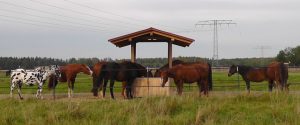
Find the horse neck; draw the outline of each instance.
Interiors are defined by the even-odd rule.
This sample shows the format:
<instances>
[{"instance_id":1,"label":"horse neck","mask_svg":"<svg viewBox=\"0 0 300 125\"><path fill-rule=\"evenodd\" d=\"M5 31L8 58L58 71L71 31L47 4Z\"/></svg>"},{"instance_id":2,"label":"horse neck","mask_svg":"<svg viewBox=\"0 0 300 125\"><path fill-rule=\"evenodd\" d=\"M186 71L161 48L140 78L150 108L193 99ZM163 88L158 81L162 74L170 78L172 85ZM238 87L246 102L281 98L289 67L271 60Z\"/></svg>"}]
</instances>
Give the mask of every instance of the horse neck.
<instances>
[{"instance_id":1,"label":"horse neck","mask_svg":"<svg viewBox=\"0 0 300 125\"><path fill-rule=\"evenodd\" d=\"M246 74L251 68L251 67L240 65L236 66L238 67L238 74L242 75L242 76Z\"/></svg>"}]
</instances>

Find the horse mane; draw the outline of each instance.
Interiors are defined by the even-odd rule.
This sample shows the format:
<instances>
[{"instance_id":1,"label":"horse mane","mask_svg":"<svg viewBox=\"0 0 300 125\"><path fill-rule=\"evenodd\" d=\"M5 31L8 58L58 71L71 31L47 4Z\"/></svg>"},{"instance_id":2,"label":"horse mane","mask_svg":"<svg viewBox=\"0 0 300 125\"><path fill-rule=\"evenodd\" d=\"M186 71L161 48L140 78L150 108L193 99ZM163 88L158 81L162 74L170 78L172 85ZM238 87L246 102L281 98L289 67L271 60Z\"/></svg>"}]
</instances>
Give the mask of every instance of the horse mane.
<instances>
[{"instance_id":1,"label":"horse mane","mask_svg":"<svg viewBox=\"0 0 300 125\"><path fill-rule=\"evenodd\" d=\"M183 64L184 62L185 61L177 60L173 60L172 62L172 66L178 65L179 64ZM169 67L169 63L166 64L157 70L162 70L170 68Z\"/></svg>"}]
</instances>

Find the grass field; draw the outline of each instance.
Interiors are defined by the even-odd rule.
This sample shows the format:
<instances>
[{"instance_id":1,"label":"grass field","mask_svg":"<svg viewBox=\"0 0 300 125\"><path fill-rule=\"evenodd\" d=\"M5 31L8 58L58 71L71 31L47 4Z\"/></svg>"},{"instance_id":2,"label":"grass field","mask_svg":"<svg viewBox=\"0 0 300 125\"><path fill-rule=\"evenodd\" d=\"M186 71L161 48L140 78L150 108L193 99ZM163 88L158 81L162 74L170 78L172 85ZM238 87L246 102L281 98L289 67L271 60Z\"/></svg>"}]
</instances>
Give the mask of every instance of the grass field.
<instances>
[{"instance_id":1,"label":"grass field","mask_svg":"<svg viewBox=\"0 0 300 125\"><path fill-rule=\"evenodd\" d=\"M131 100L125 100L120 98L113 100L108 97L105 99L94 98L90 92L92 86L90 77L80 73L75 84L75 93L83 93L72 99L66 98L67 88L66 83L59 83L57 90L62 96L56 100L48 98L41 100L34 98L36 91L36 86L30 87L24 85L23 93L25 93L25 100L19 100L15 91L15 98L9 98L9 78L5 77L3 73L0 74L0 124L16 125L19 124L28 124L32 125L39 124L65 124L69 125L78 124L86 125L95 124L101 124L106 125L110 124L117 125L122 124L134 125L138 124L149 125L157 124L170 125L189 125L194 124L203 125L212 125L216 124L227 125L267 125L269 124L296 125L300 124L300 96L299 92L300 88L298 84L293 84L289 87L292 92L288 93L268 93L267 83L253 83L251 87L253 91L250 95L245 93L245 83L240 80L240 88L238 88L237 75L229 78L225 72L213 72L214 90L209 97L199 97L197 93L197 88L186 85L183 96L151 97L138 98ZM290 73L289 82L294 83L300 82L300 73ZM50 96L45 84L43 93L50 97ZM116 91L119 92L121 88L116 88ZM120 82L115 85L121 87ZM120 93L115 94L120 96Z\"/></svg>"},{"instance_id":2,"label":"grass field","mask_svg":"<svg viewBox=\"0 0 300 125\"><path fill-rule=\"evenodd\" d=\"M297 94L287 94L281 93L277 95L274 93L258 92L254 92L249 95L245 94L234 94L218 92L213 92L209 97L198 97L196 93L186 93L182 96L154 97L141 98L130 100L116 99L118 100L87 98L75 98L70 100L66 98L62 98L57 100L38 100L34 98L27 98L21 101L17 99L5 98L0 99L0 125L7 125L30 124L30 125L41 124L74 125L72 124L89 125L110 125L108 124L117 125L191 125L195 124L200 125L265 125L275 124L280 125L300 125L300 96Z\"/></svg>"}]
</instances>

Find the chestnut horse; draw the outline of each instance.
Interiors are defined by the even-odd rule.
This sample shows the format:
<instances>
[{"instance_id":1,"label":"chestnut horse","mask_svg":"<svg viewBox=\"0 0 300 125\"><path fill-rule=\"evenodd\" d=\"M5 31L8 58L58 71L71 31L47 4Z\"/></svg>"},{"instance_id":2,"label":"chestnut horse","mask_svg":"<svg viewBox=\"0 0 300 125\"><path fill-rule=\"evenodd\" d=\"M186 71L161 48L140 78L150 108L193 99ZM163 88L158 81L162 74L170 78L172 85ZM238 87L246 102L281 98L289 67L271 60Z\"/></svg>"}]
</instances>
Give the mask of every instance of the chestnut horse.
<instances>
[{"instance_id":1,"label":"chestnut horse","mask_svg":"<svg viewBox=\"0 0 300 125\"><path fill-rule=\"evenodd\" d=\"M198 82L197 83L199 90L199 94L200 96L203 91L204 95L207 95L208 97L209 85L210 82L212 86L212 78L211 65L207 63L199 62L195 62L197 63L185 63L177 65L167 70L161 72L161 78L163 79L162 83L162 87L164 87L166 82L168 81L168 77L173 78L176 86L177 87L177 91L179 95L182 95L183 88L183 84L186 83L190 84L196 82Z\"/></svg>"},{"instance_id":2,"label":"chestnut horse","mask_svg":"<svg viewBox=\"0 0 300 125\"><path fill-rule=\"evenodd\" d=\"M268 67L256 68L248 66L240 65L232 65L229 70L228 75L229 77L236 73L240 74L245 82L246 82L246 85L248 93L250 93L250 81L255 82L259 82L268 81L269 83L269 92L270 90L271 92L274 85L274 81L276 83L276 87L279 88L280 87L282 91L284 89L282 88L288 89L287 78L288 80L288 70L286 66L283 63L279 62L272 62L272 63L267 66Z\"/></svg>"},{"instance_id":3,"label":"chestnut horse","mask_svg":"<svg viewBox=\"0 0 300 125\"><path fill-rule=\"evenodd\" d=\"M83 72L83 73L88 75L92 75L92 72L88 66L84 64L68 64L68 65L60 67L61 78L60 76L59 81L62 82L67 82L68 84L68 96L70 99L73 95L74 85L76 77L78 73ZM55 88L55 83L54 85L52 81L51 84L49 79L49 86L48 84L49 89L54 88Z\"/></svg>"},{"instance_id":4,"label":"chestnut horse","mask_svg":"<svg viewBox=\"0 0 300 125\"><path fill-rule=\"evenodd\" d=\"M140 65L140 64L129 62L126 61L121 63L109 62L102 65L101 71L98 77L96 82L94 82L92 90L94 96L98 96L98 90L102 85L102 84L104 80L103 89L103 97L105 97L106 86L109 79L110 81L110 90L111 96L114 100L113 87L114 89L114 81L119 81L123 82L123 88L125 83L126 85L126 95L128 99L133 98L132 91L132 85L134 81L135 78L147 75L146 68Z\"/></svg>"}]
</instances>

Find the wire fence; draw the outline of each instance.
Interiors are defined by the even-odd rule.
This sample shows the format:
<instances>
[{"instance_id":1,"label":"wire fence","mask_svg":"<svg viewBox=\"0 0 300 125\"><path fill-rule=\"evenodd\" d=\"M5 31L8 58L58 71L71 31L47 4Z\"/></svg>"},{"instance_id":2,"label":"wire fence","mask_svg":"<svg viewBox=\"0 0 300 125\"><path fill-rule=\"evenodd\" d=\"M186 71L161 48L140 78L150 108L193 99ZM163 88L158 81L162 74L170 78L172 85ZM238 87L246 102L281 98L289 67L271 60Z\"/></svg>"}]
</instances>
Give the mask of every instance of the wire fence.
<instances>
[{"instance_id":1,"label":"wire fence","mask_svg":"<svg viewBox=\"0 0 300 125\"><path fill-rule=\"evenodd\" d=\"M213 79L213 88L219 90L224 88L239 89L243 89L247 86L246 85L244 81L239 75L231 76L234 78L229 79ZM1 89L9 89L10 87L10 85L2 81L9 79L9 76L3 76L1 77L0 78L0 85L3 84L7 84L6 86L0 86ZM77 81L80 81L80 83L93 85L92 84L92 78L91 78L85 77L87 78L76 78ZM228 67L212 67L213 73L223 72L228 72ZM151 85L151 83L148 83L148 85L137 85L134 87L138 87L142 88L146 87L151 88L155 88L162 87L159 85ZM184 87L189 90L194 89L192 88L197 88L199 87L195 84L186 84ZM289 71L294 72L299 72L299 77L300 75L300 67L289 67ZM265 86L269 86L265 83L252 83L251 86L254 87ZM289 81L288 83L292 86L298 86L300 85L300 81ZM154 74L153 71L155 71L159 68L149 68L145 69L148 71L152 71L153 75ZM177 87L173 84L169 85L171 86L164 86L167 87L175 88ZM121 88L123 87L119 85L115 85L114 88ZM36 87L30 87L28 88L22 88L25 89L36 89ZM154 77L143 77L149 79ZM0 72L5 72L5 70L0 70ZM139 69L129 69L132 70L141 70ZM62 88L56 88L59 89L64 89ZM149 76L151 75L146 75Z\"/></svg>"}]
</instances>

